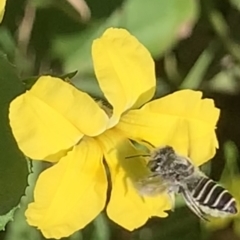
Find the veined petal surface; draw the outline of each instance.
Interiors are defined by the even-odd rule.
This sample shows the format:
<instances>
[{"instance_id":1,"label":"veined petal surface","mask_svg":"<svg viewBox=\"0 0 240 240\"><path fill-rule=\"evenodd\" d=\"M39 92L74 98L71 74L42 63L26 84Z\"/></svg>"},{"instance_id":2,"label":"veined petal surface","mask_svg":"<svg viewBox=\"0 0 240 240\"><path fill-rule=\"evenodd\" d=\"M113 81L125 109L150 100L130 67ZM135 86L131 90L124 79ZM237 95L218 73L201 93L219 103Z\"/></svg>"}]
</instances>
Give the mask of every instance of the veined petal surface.
<instances>
[{"instance_id":1,"label":"veined petal surface","mask_svg":"<svg viewBox=\"0 0 240 240\"><path fill-rule=\"evenodd\" d=\"M0 0L0 21L1 23L4 15L5 10L6 0Z\"/></svg>"},{"instance_id":2,"label":"veined petal surface","mask_svg":"<svg viewBox=\"0 0 240 240\"><path fill-rule=\"evenodd\" d=\"M133 107L138 107L152 98L155 91L155 83L156 85L154 66L154 62L149 52L141 43L126 30L111 28L106 30L102 37L94 41L92 47L92 55L95 72L100 86L105 96L113 107L113 115L109 127L115 125L123 112Z\"/></svg>"},{"instance_id":3,"label":"veined petal surface","mask_svg":"<svg viewBox=\"0 0 240 240\"><path fill-rule=\"evenodd\" d=\"M69 84L59 79L48 76L45 76L40 78L32 88L31 90L21 95L12 101L10 105L10 111L9 115L10 119L10 123L12 130L20 148L24 153L24 154L33 159L44 159L50 161L55 161L54 157L50 158L53 154L57 155L64 150L68 149L74 145L86 134L92 135L97 134L105 130L108 121L108 117L86 93L79 91Z\"/></svg>"},{"instance_id":4,"label":"veined petal surface","mask_svg":"<svg viewBox=\"0 0 240 240\"><path fill-rule=\"evenodd\" d=\"M150 102L145 105L141 108L153 112L158 113L160 108L163 113L165 113L177 115L181 117L193 118L206 123L215 127L217 120L218 120L220 111L216 108L212 99L202 99L202 92L198 91L190 90L182 90L168 95L164 97Z\"/></svg>"},{"instance_id":5,"label":"veined petal surface","mask_svg":"<svg viewBox=\"0 0 240 240\"><path fill-rule=\"evenodd\" d=\"M67 156L63 158L54 166L41 173L36 185L34 193L34 202L29 205L26 214L27 220L29 224L38 227L46 238L53 238L57 239L71 235L74 232L86 226L91 221L101 212L105 205L107 186L107 180L105 171L102 160L102 152L100 148L93 139L86 139L84 138L79 145L75 146L71 152L69 152Z\"/></svg>"},{"instance_id":6,"label":"veined petal surface","mask_svg":"<svg viewBox=\"0 0 240 240\"><path fill-rule=\"evenodd\" d=\"M140 153L136 151L136 150L125 137L123 137L122 133L113 129L107 131L98 138L102 145L104 150L104 156L107 162L111 176L112 188L110 200L107 207L107 213L110 219L128 230L132 230L145 224L147 220L153 216L165 217L168 215L165 211L171 209L171 203L167 194L165 193L152 197L141 196L141 195L134 186L135 182L145 177L148 172L145 161L140 161L144 159L126 159L127 156L132 156Z\"/></svg>"},{"instance_id":7,"label":"veined petal surface","mask_svg":"<svg viewBox=\"0 0 240 240\"><path fill-rule=\"evenodd\" d=\"M30 91L30 93L37 97L48 105L60 114L64 116L67 120L81 132L85 135L92 136L98 135L104 131L106 127L108 120L107 116L103 110L99 108L98 104L87 94L79 90L70 84L61 80L61 79L48 76L42 76L36 83Z\"/></svg>"},{"instance_id":8,"label":"veined petal surface","mask_svg":"<svg viewBox=\"0 0 240 240\"><path fill-rule=\"evenodd\" d=\"M213 101L209 99L201 99L202 93L190 90L182 90L157 100L148 103L139 110L131 110L122 116L121 120L117 126L117 128L123 131L129 138L141 141L144 140L149 142L156 146L171 145L179 153L190 157L196 165L200 165L214 156L218 144L215 132L216 125L219 115L219 110L214 105Z\"/></svg>"}]
</instances>

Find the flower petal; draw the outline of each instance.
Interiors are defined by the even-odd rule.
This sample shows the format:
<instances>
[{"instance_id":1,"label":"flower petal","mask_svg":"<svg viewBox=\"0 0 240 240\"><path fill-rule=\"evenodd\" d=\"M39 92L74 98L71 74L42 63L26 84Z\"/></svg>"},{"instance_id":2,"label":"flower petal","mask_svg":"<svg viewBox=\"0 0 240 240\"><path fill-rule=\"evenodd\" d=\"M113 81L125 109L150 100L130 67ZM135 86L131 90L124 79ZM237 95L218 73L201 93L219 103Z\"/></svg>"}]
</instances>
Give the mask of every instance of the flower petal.
<instances>
[{"instance_id":1,"label":"flower petal","mask_svg":"<svg viewBox=\"0 0 240 240\"><path fill-rule=\"evenodd\" d=\"M0 21L1 23L4 15L5 10L6 0L0 0Z\"/></svg>"},{"instance_id":2,"label":"flower petal","mask_svg":"<svg viewBox=\"0 0 240 240\"><path fill-rule=\"evenodd\" d=\"M34 194L35 201L28 206L26 213L27 220L29 224L38 227L46 238L55 238L57 239L71 235L74 232L86 226L91 221L101 212L105 205L107 186L107 180L105 170L102 161L102 152L100 148L93 139L86 139L84 138L79 145L73 148L71 152L54 166L44 171L40 176L37 182Z\"/></svg>"},{"instance_id":3,"label":"flower petal","mask_svg":"<svg viewBox=\"0 0 240 240\"><path fill-rule=\"evenodd\" d=\"M69 84L57 78L45 76L40 78L32 88L31 90L13 100L10 106L10 123L15 137L21 150L29 157L35 159L40 159L53 160L53 158L48 156L56 154L60 151L68 149L77 143L81 139L84 134L89 135L96 135L105 130L108 120L107 116L102 109L101 110L91 97L75 88Z\"/></svg>"},{"instance_id":4,"label":"flower petal","mask_svg":"<svg viewBox=\"0 0 240 240\"><path fill-rule=\"evenodd\" d=\"M48 76L44 76L39 79L30 92L44 102L57 111L61 114L78 129L84 134L90 136L94 136L99 134L103 132L106 128L108 120L107 116L103 110L99 108L98 104L87 94L77 89L70 84L65 82L60 79ZM94 119L94 121L91 120ZM88 123L91 122L91 124Z\"/></svg>"},{"instance_id":5,"label":"flower petal","mask_svg":"<svg viewBox=\"0 0 240 240\"><path fill-rule=\"evenodd\" d=\"M125 114L118 125L117 128L122 130L129 138L137 140L144 140L150 142L155 146L170 145L174 147L177 152L190 157L196 165L200 165L209 159L214 156L218 144L215 132L215 126L219 116L219 109L215 108L212 100L208 99L201 99L202 93L190 90L182 90L160 99L151 102L147 104L139 110L132 110Z\"/></svg>"},{"instance_id":6,"label":"flower petal","mask_svg":"<svg viewBox=\"0 0 240 240\"><path fill-rule=\"evenodd\" d=\"M146 176L146 172L147 170L145 162L138 159L126 159L126 156L131 156L139 153L130 143L127 139L123 137L122 133L114 129L108 131L98 137L103 146L105 159L106 159L110 172L111 176L112 188L110 200L107 207L107 213L110 219L127 229L132 230L141 226L152 216L166 217L168 215L165 211L171 209L171 202L169 201L169 197L166 193L153 197L149 197L141 196L134 186L134 183L138 180Z\"/></svg>"},{"instance_id":7,"label":"flower petal","mask_svg":"<svg viewBox=\"0 0 240 240\"><path fill-rule=\"evenodd\" d=\"M102 37L93 42L92 51L94 68L100 86L104 94L113 107L114 109L110 125L111 126L115 125L122 113L128 109L141 106L144 103L151 99L154 93L156 84L154 66L154 62L149 52L141 43L126 30L111 28L106 30Z\"/></svg>"}]
</instances>

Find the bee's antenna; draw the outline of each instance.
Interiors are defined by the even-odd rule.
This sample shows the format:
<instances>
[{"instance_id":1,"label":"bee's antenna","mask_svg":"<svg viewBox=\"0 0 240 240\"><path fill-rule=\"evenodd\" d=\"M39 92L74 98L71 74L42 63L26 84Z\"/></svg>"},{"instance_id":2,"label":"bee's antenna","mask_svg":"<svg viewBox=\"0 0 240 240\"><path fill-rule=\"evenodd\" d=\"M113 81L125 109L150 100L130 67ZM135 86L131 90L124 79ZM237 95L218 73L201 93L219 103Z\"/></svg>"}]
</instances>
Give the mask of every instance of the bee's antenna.
<instances>
[{"instance_id":1,"label":"bee's antenna","mask_svg":"<svg viewBox=\"0 0 240 240\"><path fill-rule=\"evenodd\" d=\"M128 156L124 158L127 159L138 157L150 157L150 155L149 154L146 154L142 155L138 155Z\"/></svg>"},{"instance_id":2,"label":"bee's antenna","mask_svg":"<svg viewBox=\"0 0 240 240\"><path fill-rule=\"evenodd\" d=\"M145 140L141 140L141 141L146 143L153 148L156 148L156 146L155 146L149 142Z\"/></svg>"}]
</instances>

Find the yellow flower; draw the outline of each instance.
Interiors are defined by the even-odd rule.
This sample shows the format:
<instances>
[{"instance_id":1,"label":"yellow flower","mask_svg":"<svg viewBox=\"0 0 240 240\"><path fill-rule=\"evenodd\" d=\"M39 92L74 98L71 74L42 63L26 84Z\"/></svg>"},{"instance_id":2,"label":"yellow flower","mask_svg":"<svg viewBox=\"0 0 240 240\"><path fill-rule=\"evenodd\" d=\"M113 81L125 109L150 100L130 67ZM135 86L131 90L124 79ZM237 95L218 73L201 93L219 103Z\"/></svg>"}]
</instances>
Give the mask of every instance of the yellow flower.
<instances>
[{"instance_id":1,"label":"yellow flower","mask_svg":"<svg viewBox=\"0 0 240 240\"><path fill-rule=\"evenodd\" d=\"M0 0L0 21L1 23L4 15L5 10L6 0Z\"/></svg>"},{"instance_id":2,"label":"yellow flower","mask_svg":"<svg viewBox=\"0 0 240 240\"><path fill-rule=\"evenodd\" d=\"M198 165L203 163L214 155L217 142L215 131L216 122L219 116L219 111L210 99L201 99L202 93L197 91L183 90L153 101L141 106L153 97L156 82L154 71L154 63L147 49L125 30L109 28L101 38L94 41L92 47L92 54L95 73L102 91L113 109L112 114L107 113L87 94L60 79L47 76L40 77L31 90L18 97L10 105L10 123L15 137L21 150L30 158L48 161L56 164L42 172L37 182L34 193L34 202L29 205L25 215L29 224L38 227L47 238L59 238L67 236L84 227L98 215L107 204L106 211L110 219L127 229L132 230L141 226L152 216L167 217L166 210L171 209L171 202L166 193L155 197L142 197L133 186L134 181L145 175L147 170L144 162L139 159L126 159L126 156L134 155L139 153L129 139L140 142L144 140L149 142L156 146L169 144L182 154L188 155L194 159L194 163ZM111 183L111 194L108 203L106 201L108 182L106 171L106 163L110 173Z\"/></svg>"}]
</instances>

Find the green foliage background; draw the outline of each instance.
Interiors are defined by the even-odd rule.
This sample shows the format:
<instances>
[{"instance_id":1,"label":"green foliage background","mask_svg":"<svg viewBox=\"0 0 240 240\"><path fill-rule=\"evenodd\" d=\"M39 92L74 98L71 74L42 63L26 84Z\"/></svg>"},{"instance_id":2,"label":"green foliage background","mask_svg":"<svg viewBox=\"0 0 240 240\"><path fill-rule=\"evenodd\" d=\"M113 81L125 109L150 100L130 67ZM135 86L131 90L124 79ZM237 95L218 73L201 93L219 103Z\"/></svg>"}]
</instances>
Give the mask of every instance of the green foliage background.
<instances>
[{"instance_id":1,"label":"green foliage background","mask_svg":"<svg viewBox=\"0 0 240 240\"><path fill-rule=\"evenodd\" d=\"M26 160L19 150L10 132L7 116L9 102L32 85L39 74L50 74L60 76L69 76L73 84L79 88L86 91L94 96L102 97L93 72L90 49L93 40L101 35L107 27L123 27L127 29L134 35L148 48L155 60L158 85L156 95L158 97L179 89L189 88L203 90L205 97L212 97L221 111L217 132L220 144L220 148L215 157L204 169L212 178L226 185L240 202L239 148L240 144L240 13L240 0L221 1L213 0L114 0L76 0L72 1L62 0L8 0L4 19L0 27L0 174L0 228L4 228L5 224L14 217L14 221L7 224L5 231L0 232L0 239L9 240L39 240L44 239L38 231L25 223L24 212L28 203L32 198L32 190L37 177L43 167L40 163L34 163L29 167ZM189 211L179 199L175 212L165 219L152 218L146 225L132 232L128 232L109 220L104 212L84 229L68 238L72 240L176 240L219 240L223 239L234 240L240 239L240 218L231 219L223 224L216 223L214 227L208 227ZM28 180L29 187L21 201L21 208L17 207L27 185L28 170L33 171Z\"/></svg>"}]
</instances>

